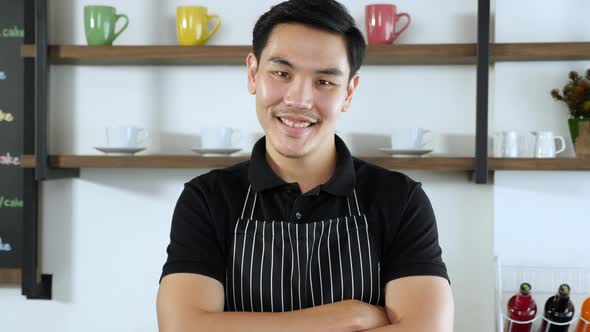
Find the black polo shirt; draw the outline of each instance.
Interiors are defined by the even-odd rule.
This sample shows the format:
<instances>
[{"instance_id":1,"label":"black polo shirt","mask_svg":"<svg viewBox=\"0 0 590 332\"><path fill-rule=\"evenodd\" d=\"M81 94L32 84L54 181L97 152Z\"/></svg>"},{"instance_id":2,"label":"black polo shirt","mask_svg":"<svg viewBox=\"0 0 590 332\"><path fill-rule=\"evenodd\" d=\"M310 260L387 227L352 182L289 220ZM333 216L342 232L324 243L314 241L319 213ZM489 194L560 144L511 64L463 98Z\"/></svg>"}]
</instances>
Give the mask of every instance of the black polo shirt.
<instances>
[{"instance_id":1,"label":"black polo shirt","mask_svg":"<svg viewBox=\"0 0 590 332\"><path fill-rule=\"evenodd\" d=\"M288 311L352 298L374 304L384 305L383 288L388 281L407 276L426 275L438 276L449 279L441 255L435 217L430 202L421 185L402 173L384 169L353 157L342 140L335 135L337 158L336 170L328 182L302 194L297 183L286 183L275 174L266 161L265 137L255 144L250 159L225 169L214 170L186 182L174 210L167 258L162 275L183 272L202 274L218 280L224 285L226 311Z\"/></svg>"}]
</instances>

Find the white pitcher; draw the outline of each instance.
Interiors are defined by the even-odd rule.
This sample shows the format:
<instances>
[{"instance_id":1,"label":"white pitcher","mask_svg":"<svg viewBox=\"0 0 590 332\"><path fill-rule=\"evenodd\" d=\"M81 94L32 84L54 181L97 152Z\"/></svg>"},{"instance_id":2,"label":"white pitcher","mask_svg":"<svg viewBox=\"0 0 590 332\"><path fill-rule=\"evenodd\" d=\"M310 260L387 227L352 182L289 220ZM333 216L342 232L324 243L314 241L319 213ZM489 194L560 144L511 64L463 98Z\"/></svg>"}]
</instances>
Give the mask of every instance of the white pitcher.
<instances>
[{"instance_id":1,"label":"white pitcher","mask_svg":"<svg viewBox=\"0 0 590 332\"><path fill-rule=\"evenodd\" d=\"M564 151L566 147L564 137L560 136L554 136L553 132L549 131L540 131L538 132L533 132L534 135L536 135L535 154L535 158L555 158L557 154ZM560 141L562 146L556 152L556 140Z\"/></svg>"}]
</instances>

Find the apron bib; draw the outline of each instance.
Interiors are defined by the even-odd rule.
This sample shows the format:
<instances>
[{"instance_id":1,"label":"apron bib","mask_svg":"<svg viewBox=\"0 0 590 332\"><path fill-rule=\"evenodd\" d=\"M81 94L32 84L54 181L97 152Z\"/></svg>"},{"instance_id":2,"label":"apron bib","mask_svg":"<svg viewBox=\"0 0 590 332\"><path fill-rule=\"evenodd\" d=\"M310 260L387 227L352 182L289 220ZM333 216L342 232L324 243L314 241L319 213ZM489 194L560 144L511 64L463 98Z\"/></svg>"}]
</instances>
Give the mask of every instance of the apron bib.
<instances>
[{"instance_id":1,"label":"apron bib","mask_svg":"<svg viewBox=\"0 0 590 332\"><path fill-rule=\"evenodd\" d=\"M366 215L361 213L355 189L352 196L347 197L348 207L348 215L315 222L298 223L270 220L252 220L257 198L257 193L252 194L249 186L241 216L236 222L227 263L225 293L225 311L275 312L295 310L351 299L355 299L376 305L383 305L379 257L370 235ZM250 200L252 201L249 217L245 212ZM351 209L351 201L356 202L356 215Z\"/></svg>"}]
</instances>

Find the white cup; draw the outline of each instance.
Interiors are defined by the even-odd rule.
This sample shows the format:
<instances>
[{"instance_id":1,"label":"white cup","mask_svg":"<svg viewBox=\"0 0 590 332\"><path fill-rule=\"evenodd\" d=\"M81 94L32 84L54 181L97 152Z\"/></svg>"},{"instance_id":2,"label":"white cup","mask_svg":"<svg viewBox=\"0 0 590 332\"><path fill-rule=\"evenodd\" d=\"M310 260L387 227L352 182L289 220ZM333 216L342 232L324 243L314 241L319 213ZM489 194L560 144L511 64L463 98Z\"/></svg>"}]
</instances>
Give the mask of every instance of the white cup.
<instances>
[{"instance_id":1,"label":"white cup","mask_svg":"<svg viewBox=\"0 0 590 332\"><path fill-rule=\"evenodd\" d=\"M497 158L501 158L504 157L504 132L495 132L493 135L493 157Z\"/></svg>"},{"instance_id":2,"label":"white cup","mask_svg":"<svg viewBox=\"0 0 590 332\"><path fill-rule=\"evenodd\" d=\"M566 147L565 141L564 137L560 136L554 136L553 132L549 131L541 131L532 133L536 135L535 154L535 158L555 158L557 154L564 151ZM556 140L560 141L562 145L557 151L556 149Z\"/></svg>"},{"instance_id":3,"label":"white cup","mask_svg":"<svg viewBox=\"0 0 590 332\"><path fill-rule=\"evenodd\" d=\"M214 128L203 128L201 131L201 147L205 149L225 149L232 148L238 146L241 139L241 132L240 130L224 127Z\"/></svg>"},{"instance_id":4,"label":"white cup","mask_svg":"<svg viewBox=\"0 0 590 332\"><path fill-rule=\"evenodd\" d=\"M535 154L535 150L536 138L534 134L527 132L525 132L520 136L519 141L520 139L519 148L519 157L526 158L534 158Z\"/></svg>"},{"instance_id":5,"label":"white cup","mask_svg":"<svg viewBox=\"0 0 590 332\"><path fill-rule=\"evenodd\" d=\"M116 148L132 148L141 147L145 145L146 141L149 136L147 132L144 128L131 126L122 126L120 127L107 127L105 130L106 139L106 143L107 147Z\"/></svg>"},{"instance_id":6,"label":"white cup","mask_svg":"<svg viewBox=\"0 0 590 332\"><path fill-rule=\"evenodd\" d=\"M519 136L518 132L514 131L507 131L505 132L504 133L504 157L511 158L517 158L519 155Z\"/></svg>"},{"instance_id":7,"label":"white cup","mask_svg":"<svg viewBox=\"0 0 590 332\"><path fill-rule=\"evenodd\" d=\"M521 133L517 131L511 130L509 131L496 132L494 135L493 154L494 157L499 158L505 157L506 158L534 158L535 137L528 133Z\"/></svg>"},{"instance_id":8,"label":"white cup","mask_svg":"<svg viewBox=\"0 0 590 332\"><path fill-rule=\"evenodd\" d=\"M391 136L391 148L395 150L413 150L422 149L425 145L430 144L432 140L425 142L423 137L427 134L432 134L430 130L428 130L421 128L402 128L400 129L393 129Z\"/></svg>"}]
</instances>

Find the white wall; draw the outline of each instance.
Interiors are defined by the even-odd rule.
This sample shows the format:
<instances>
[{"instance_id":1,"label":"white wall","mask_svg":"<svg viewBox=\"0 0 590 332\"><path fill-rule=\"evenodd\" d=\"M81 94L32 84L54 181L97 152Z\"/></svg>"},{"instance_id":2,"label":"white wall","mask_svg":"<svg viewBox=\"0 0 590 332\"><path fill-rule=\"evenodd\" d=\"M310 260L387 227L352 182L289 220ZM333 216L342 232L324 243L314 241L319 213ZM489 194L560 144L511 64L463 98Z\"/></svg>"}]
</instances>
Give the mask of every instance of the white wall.
<instances>
[{"instance_id":1,"label":"white wall","mask_svg":"<svg viewBox=\"0 0 590 332\"><path fill-rule=\"evenodd\" d=\"M43 186L43 272L54 274L53 301L25 301L17 288L0 288L0 323L3 329L19 331L104 331L156 331L155 298L173 207L184 183L204 170L112 170L82 169L80 179L48 181ZM565 263L576 264L583 256L582 231L589 231L584 209L590 189L589 173L543 172L496 172L494 185L475 185L461 172L408 172L414 178L423 182L437 213L441 243L451 277L456 303L456 331L494 331L494 249L509 264L560 262L559 250L570 249L577 254ZM103 143L103 126L132 123L150 128L154 140L147 153L190 154L201 127L216 125L235 126L252 133L260 130L254 116L254 98L247 94L245 67L146 66L130 67L56 66L51 69L50 107L51 117L50 153L95 154L93 147ZM472 157L475 128L475 66L369 66L361 69L361 84L350 112L343 116L338 130L357 155L379 155L389 129L400 126L422 126L436 131L435 153ZM490 101L494 106L490 121L493 130L548 128L566 135L565 111L548 97L549 90L562 84L569 68L584 71L589 62L495 64ZM530 41L589 40L590 32L582 18L590 5L581 0L568 0L560 5L544 2L498 0L495 16L497 42ZM476 1L463 0L435 1L396 0L399 10L412 13L412 25L400 38L399 43L459 43L476 41ZM130 16L131 23L115 45L175 44L174 8L187 2L150 0L104 1ZM221 16L224 23L209 44L250 44L252 27L257 17L275 2L271 0L243 1L199 1ZM82 9L88 0L51 0L50 5L50 42L57 44L85 44ZM525 243L527 251L515 251L515 229L535 232ZM364 24L364 2L343 0L359 23ZM555 235L556 221L572 230L566 242L548 241Z\"/></svg>"},{"instance_id":2,"label":"white wall","mask_svg":"<svg viewBox=\"0 0 590 332\"><path fill-rule=\"evenodd\" d=\"M554 293L561 282L572 280L572 290L575 294L574 303L579 309L583 298L590 296L590 259L587 236L590 232L590 218L587 210L590 200L590 172L530 172L504 171L495 173L493 201L495 235L494 250L505 266L517 266L526 279L538 280L533 286L540 309L547 298ZM575 70L583 74L590 65L590 61L562 61L558 62L506 62L496 64L493 101L495 108L490 120L491 132L512 129L523 131L550 130L565 137L569 147L560 157L574 157L567 123L567 111L565 105L556 102L548 95L552 88L561 88L566 84L568 71ZM527 0L517 1L497 0L496 7L495 37L498 43L530 42L590 41L590 30L577 28L584 24L585 18L578 14L590 11L590 3L582 0L567 0L559 3ZM516 283L509 283L503 290L503 300L516 291ZM509 280L512 275L508 272L503 275L504 281ZM572 269L571 273L557 273ZM574 285L585 285L580 288Z\"/></svg>"}]
</instances>

